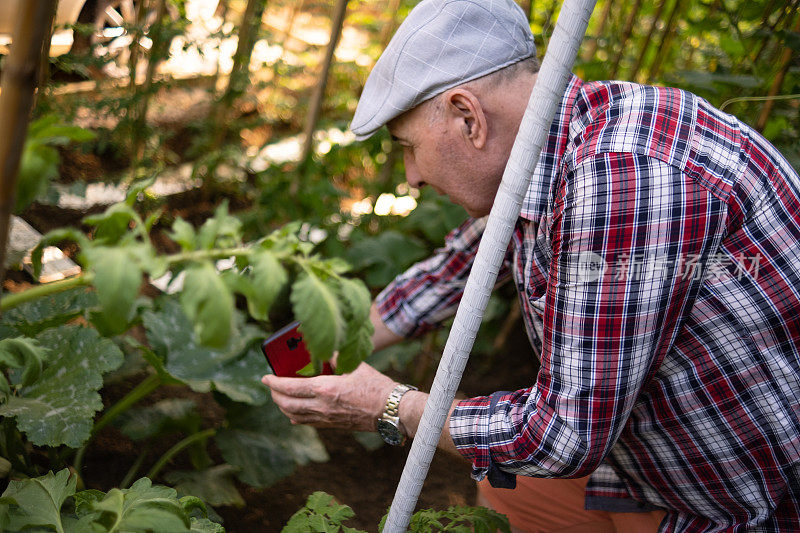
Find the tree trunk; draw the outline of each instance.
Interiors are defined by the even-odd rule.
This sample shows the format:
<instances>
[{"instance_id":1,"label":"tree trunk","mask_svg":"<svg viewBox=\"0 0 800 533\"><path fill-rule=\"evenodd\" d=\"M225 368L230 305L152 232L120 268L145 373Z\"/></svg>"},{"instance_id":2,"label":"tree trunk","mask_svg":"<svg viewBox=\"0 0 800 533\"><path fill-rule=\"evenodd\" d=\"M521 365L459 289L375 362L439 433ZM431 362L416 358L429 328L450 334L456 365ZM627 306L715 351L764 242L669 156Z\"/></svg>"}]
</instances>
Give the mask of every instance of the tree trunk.
<instances>
[{"instance_id":1,"label":"tree trunk","mask_svg":"<svg viewBox=\"0 0 800 533\"><path fill-rule=\"evenodd\" d=\"M667 1L660 1L657 10L650 24L646 38L643 40L640 52L636 62L630 73L629 77L631 81L635 81L637 75L644 61L649 45L653 38L658 22L660 19Z\"/></svg>"},{"instance_id":2,"label":"tree trunk","mask_svg":"<svg viewBox=\"0 0 800 533\"><path fill-rule=\"evenodd\" d=\"M4 265L10 218L14 204L19 166L27 132L37 80L38 66L41 59L44 40L49 36L48 22L55 7L56 0L27 0L20 3L20 9L14 31L9 55L5 62L0 83L0 127L3 131L0 135L0 280L4 278L5 270Z\"/></svg>"},{"instance_id":3,"label":"tree trunk","mask_svg":"<svg viewBox=\"0 0 800 533\"><path fill-rule=\"evenodd\" d=\"M133 41L130 46L130 56L128 64L129 70L129 91L132 97L136 91L136 78L138 67L138 63L141 53L141 43L144 33L144 28L145 18L147 11L149 0L141 0L137 8L135 16L133 34ZM132 117L135 111L132 107L130 111Z\"/></svg>"},{"instance_id":4,"label":"tree trunk","mask_svg":"<svg viewBox=\"0 0 800 533\"><path fill-rule=\"evenodd\" d=\"M605 3L597 27L594 32L595 36L591 39L589 41L584 51L583 56L584 61L591 61L596 53L598 45L598 40L604 33L611 9L614 0L605 0Z\"/></svg>"},{"instance_id":5,"label":"tree trunk","mask_svg":"<svg viewBox=\"0 0 800 533\"><path fill-rule=\"evenodd\" d=\"M379 41L381 44L381 50L385 49L394 33L397 26L397 16L402 0L390 0L387 11L388 10L389 22L383 26L379 37Z\"/></svg>"},{"instance_id":6,"label":"tree trunk","mask_svg":"<svg viewBox=\"0 0 800 533\"><path fill-rule=\"evenodd\" d=\"M218 133L211 149L216 149L221 145L228 131L227 125L229 112L235 102L246 90L249 80L249 66L258 31L261 25L263 14L267 4L267 0L248 0L239 30L237 49L233 57L233 63L226 88L212 112L214 117L213 121Z\"/></svg>"},{"instance_id":7,"label":"tree trunk","mask_svg":"<svg viewBox=\"0 0 800 533\"><path fill-rule=\"evenodd\" d=\"M620 42L618 51L612 64L611 73L611 78L616 78L619 68L620 63L626 49L627 42L630 38L632 34L635 20L637 19L642 4L642 0L637 0L628 16L622 33L622 37Z\"/></svg>"},{"instance_id":8,"label":"tree trunk","mask_svg":"<svg viewBox=\"0 0 800 533\"><path fill-rule=\"evenodd\" d=\"M792 61L793 49L789 46L785 46L781 59L781 63L779 71L775 79L769 92L769 96L774 97L780 92L786 75L791 65ZM765 128L770 116L774 104L774 100L766 100L756 123L756 129L761 132ZM800 16L797 16L793 29L795 33L800 32Z\"/></svg>"},{"instance_id":9,"label":"tree trunk","mask_svg":"<svg viewBox=\"0 0 800 533\"><path fill-rule=\"evenodd\" d=\"M289 40L293 28L297 13L301 11L305 5L305 0L296 0L292 6L290 14L282 33L281 37L276 41L280 43L281 50L281 54L274 64L273 72L276 72L277 67L283 58L286 46Z\"/></svg>"},{"instance_id":10,"label":"tree trunk","mask_svg":"<svg viewBox=\"0 0 800 533\"><path fill-rule=\"evenodd\" d=\"M784 20L787 16L791 17L793 13L797 8L798 1L794 1L792 6L788 5L782 8L783 13L777 17L773 23L769 25L767 25L768 20L774 6L774 1L764 10L762 17L764 21L764 25L762 27L766 34L762 39L761 43L753 59L754 64L758 64L764 51L765 51L776 29Z\"/></svg>"},{"instance_id":11,"label":"tree trunk","mask_svg":"<svg viewBox=\"0 0 800 533\"><path fill-rule=\"evenodd\" d=\"M313 134L320 116L326 87L330 69L333 61L334 55L341 33L345 17L348 0L337 0L334 11L332 31L319 79L310 103L307 118L304 129L304 143L300 162L305 163L311 155L313 144Z\"/></svg>"},{"instance_id":12,"label":"tree trunk","mask_svg":"<svg viewBox=\"0 0 800 533\"><path fill-rule=\"evenodd\" d=\"M134 142L132 154L134 158L133 170L134 177L139 160L143 159L147 128L146 117L152 95L151 93L156 69L159 63L166 54L165 46L169 43L165 40L164 19L167 13L166 8L166 0L156 0L156 19L150 30L152 43L148 59L146 75L142 87L141 96L132 130Z\"/></svg>"},{"instance_id":13,"label":"tree trunk","mask_svg":"<svg viewBox=\"0 0 800 533\"><path fill-rule=\"evenodd\" d=\"M660 70L661 64L670 51L669 45L674 35L677 23L678 15L683 5L683 0L676 0L673 6L657 52L650 69L648 79L652 83L656 78Z\"/></svg>"}]
</instances>

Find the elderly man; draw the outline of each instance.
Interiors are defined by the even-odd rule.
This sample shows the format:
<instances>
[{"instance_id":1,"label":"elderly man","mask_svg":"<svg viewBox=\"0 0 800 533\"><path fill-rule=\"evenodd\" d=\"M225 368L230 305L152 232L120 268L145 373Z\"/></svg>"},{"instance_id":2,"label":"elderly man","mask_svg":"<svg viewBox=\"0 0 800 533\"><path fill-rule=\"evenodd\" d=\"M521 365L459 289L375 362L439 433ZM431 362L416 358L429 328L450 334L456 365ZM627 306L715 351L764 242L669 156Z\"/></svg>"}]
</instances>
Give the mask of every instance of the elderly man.
<instances>
[{"instance_id":1,"label":"elderly man","mask_svg":"<svg viewBox=\"0 0 800 533\"><path fill-rule=\"evenodd\" d=\"M480 499L509 514L513 526L524 531L615 531L621 520L634 530L690 531L798 531L800 517L800 178L774 148L751 128L684 91L616 82L585 83L574 76L567 86L518 218L502 276L513 276L531 343L540 350L541 368L527 389L454 402L439 445L470 460L475 478L502 488L519 484L512 492L480 482ZM350 127L362 139L385 125L403 149L407 181L414 187L429 185L466 208L472 218L450 235L444 248L396 279L377 297L372 314L378 348L436 327L455 310L504 169L538 70L533 39L523 13L511 0L424 0L409 14L371 73ZM415 433L427 396L362 365L350 375L309 378L264 378L278 406L296 423L375 430L394 444Z\"/></svg>"}]
</instances>

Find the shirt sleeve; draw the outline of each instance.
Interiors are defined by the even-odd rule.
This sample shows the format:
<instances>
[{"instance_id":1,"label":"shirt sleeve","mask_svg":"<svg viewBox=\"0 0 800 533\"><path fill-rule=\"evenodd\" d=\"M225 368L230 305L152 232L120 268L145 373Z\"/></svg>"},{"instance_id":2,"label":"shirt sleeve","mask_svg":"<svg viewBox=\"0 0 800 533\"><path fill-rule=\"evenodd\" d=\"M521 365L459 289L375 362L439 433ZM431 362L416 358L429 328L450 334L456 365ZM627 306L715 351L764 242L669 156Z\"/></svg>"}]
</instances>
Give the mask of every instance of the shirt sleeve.
<instances>
[{"instance_id":1,"label":"shirt sleeve","mask_svg":"<svg viewBox=\"0 0 800 533\"><path fill-rule=\"evenodd\" d=\"M725 213L724 204L676 168L655 159L632 154L605 153L590 157L566 172L557 187L550 228L552 256L545 297L544 332L541 367L532 388L503 394L492 409L490 396L462 400L450 419L450 431L457 449L473 463L473 478L482 479L490 468L536 477L579 477L593 472L602 462L622 432L642 388L663 360L703 279L705 263L714 250Z\"/></svg>"},{"instance_id":2,"label":"shirt sleeve","mask_svg":"<svg viewBox=\"0 0 800 533\"><path fill-rule=\"evenodd\" d=\"M469 218L446 237L444 247L437 249L431 257L415 264L389 284L376 298L376 305L384 324L393 332L402 337L415 337L439 326L445 320L454 315L460 300L486 224L486 217L478 219ZM498 284L508 278L510 273L508 255L498 276Z\"/></svg>"}]
</instances>

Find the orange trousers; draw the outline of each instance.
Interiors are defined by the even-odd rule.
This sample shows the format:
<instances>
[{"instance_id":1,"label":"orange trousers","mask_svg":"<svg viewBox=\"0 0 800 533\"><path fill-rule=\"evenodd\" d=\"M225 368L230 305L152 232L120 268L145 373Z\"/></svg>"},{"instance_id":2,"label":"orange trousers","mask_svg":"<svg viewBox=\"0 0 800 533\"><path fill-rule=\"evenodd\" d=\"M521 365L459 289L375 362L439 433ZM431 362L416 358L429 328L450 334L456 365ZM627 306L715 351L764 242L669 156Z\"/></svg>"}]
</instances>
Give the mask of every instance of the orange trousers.
<instances>
[{"instance_id":1,"label":"orange trousers","mask_svg":"<svg viewBox=\"0 0 800 533\"><path fill-rule=\"evenodd\" d=\"M517 476L517 487L513 489L495 489L485 480L478 483L477 504L491 508L507 516L512 527L512 533L655 533L665 514L662 510L638 513L620 513L584 509L585 488L589 477L573 479L547 479Z\"/></svg>"}]
</instances>

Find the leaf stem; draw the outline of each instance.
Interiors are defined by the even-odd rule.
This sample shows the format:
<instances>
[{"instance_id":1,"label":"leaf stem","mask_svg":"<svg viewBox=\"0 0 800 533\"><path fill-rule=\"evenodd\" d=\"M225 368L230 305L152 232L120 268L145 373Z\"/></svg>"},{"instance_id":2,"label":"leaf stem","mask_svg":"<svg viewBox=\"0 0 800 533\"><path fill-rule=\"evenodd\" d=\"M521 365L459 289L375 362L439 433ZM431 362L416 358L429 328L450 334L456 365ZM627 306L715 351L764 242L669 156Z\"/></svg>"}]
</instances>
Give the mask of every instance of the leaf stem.
<instances>
[{"instance_id":1,"label":"leaf stem","mask_svg":"<svg viewBox=\"0 0 800 533\"><path fill-rule=\"evenodd\" d=\"M172 458L184 449L196 442L203 440L216 434L217 430L213 427L189 436L180 441L168 450L164 454L153 466L148 473L146 477L153 480L155 477Z\"/></svg>"},{"instance_id":2,"label":"leaf stem","mask_svg":"<svg viewBox=\"0 0 800 533\"><path fill-rule=\"evenodd\" d=\"M94 274L88 271L76 276L58 281L35 286L22 292L5 295L0 301L0 313L30 301L46 296L59 293L77 287L90 285L94 279ZM231 248L187 251L163 257L168 264L172 265L188 261L207 259L219 259L234 256L250 255L254 249L247 247L235 247Z\"/></svg>"},{"instance_id":3,"label":"leaf stem","mask_svg":"<svg viewBox=\"0 0 800 533\"><path fill-rule=\"evenodd\" d=\"M141 467L148 454L150 449L150 445L145 445L143 449L134 462L119 485L119 489L124 489L129 488L133 479L138 471Z\"/></svg>"},{"instance_id":4,"label":"leaf stem","mask_svg":"<svg viewBox=\"0 0 800 533\"><path fill-rule=\"evenodd\" d=\"M91 432L92 436L144 397L148 395L162 384L161 379L156 373L147 377L126 395L109 409L106 412L94 425ZM88 440L77 452L73 462L73 466L78 473L80 473L84 456L88 447Z\"/></svg>"},{"instance_id":5,"label":"leaf stem","mask_svg":"<svg viewBox=\"0 0 800 533\"><path fill-rule=\"evenodd\" d=\"M105 414L97 421L92 429L92 434L95 434L121 414L129 409L136 403L159 387L162 383L161 378L156 374L151 374L141 382L125 396L105 412Z\"/></svg>"},{"instance_id":6,"label":"leaf stem","mask_svg":"<svg viewBox=\"0 0 800 533\"><path fill-rule=\"evenodd\" d=\"M66 291L73 288L90 285L94 278L94 274L90 272L85 273L58 281L39 285L18 293L6 294L0 301L0 312L4 312L21 304L46 296Z\"/></svg>"}]
</instances>

